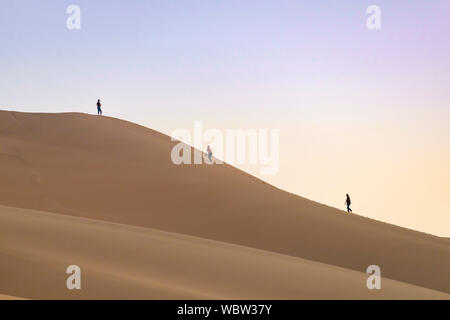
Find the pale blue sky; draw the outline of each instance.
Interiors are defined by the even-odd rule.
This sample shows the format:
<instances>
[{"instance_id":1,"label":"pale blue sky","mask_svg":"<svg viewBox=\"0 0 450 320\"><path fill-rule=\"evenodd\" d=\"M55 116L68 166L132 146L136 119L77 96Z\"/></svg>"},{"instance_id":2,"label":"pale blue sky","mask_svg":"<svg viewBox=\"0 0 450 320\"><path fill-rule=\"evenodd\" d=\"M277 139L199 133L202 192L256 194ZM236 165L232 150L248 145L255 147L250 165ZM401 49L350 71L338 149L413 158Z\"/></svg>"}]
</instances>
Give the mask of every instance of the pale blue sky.
<instances>
[{"instance_id":1,"label":"pale blue sky","mask_svg":"<svg viewBox=\"0 0 450 320\"><path fill-rule=\"evenodd\" d=\"M95 98L102 97L106 114L144 121L146 117L162 120L176 112L181 117L207 117L211 113L229 117L232 110L251 117L279 116L280 110L294 117L313 114L319 109L329 115L370 111L371 101L391 95L393 99L404 91L416 96L411 102L421 99L416 89L427 91L438 100L449 98L450 48L448 37L450 11L448 1L378 1L382 15L382 30L370 31L365 27L366 9L371 1L110 1L1 0L0 5L0 67L2 71L0 101L2 106L24 110L78 110L95 112ZM69 4L78 4L82 11L82 30L70 32L66 27L66 9ZM351 94L357 101L339 107L339 114L329 100L339 100Z\"/></svg>"}]
</instances>

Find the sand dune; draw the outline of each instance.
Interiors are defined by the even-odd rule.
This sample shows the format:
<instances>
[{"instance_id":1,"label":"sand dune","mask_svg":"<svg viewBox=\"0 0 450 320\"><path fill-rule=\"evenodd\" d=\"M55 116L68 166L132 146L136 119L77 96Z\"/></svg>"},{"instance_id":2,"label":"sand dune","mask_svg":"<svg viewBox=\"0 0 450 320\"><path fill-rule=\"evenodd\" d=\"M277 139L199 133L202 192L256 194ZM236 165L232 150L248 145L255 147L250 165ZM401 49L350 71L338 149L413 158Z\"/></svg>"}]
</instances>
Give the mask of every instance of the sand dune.
<instances>
[{"instance_id":1,"label":"sand dune","mask_svg":"<svg viewBox=\"0 0 450 320\"><path fill-rule=\"evenodd\" d=\"M449 299L450 295L387 279L382 281L382 290L367 290L366 285L367 274L276 253L183 235L150 229L69 216L0 206L0 231L3 245L0 249L0 282L8 294L25 296L30 298L103 299L164 299L168 298L191 299L282 299L315 299L400 299ZM81 290L69 290L65 288L66 267L73 264L80 266L82 278Z\"/></svg>"},{"instance_id":2,"label":"sand dune","mask_svg":"<svg viewBox=\"0 0 450 320\"><path fill-rule=\"evenodd\" d=\"M72 297L63 286L66 275L57 273L72 259L77 258L89 270L87 276L96 279L96 287L74 295L90 297L125 297L116 290L127 285L130 298L209 297L263 297L318 298L347 297L375 298L372 291L356 288L366 277L365 270L370 264L380 265L383 276L392 280L391 289L382 289L386 297L434 297L438 294L423 287L450 294L450 242L445 239L383 223L341 211L280 190L228 165L204 165L174 166L170 160L171 142L169 137L147 128L117 119L75 113L55 114L34 114L0 111L0 204L10 207L25 208L41 211L16 211L12 208L2 208L1 258L2 280L0 284L0 293L28 298ZM259 282L267 279L266 269L257 268L259 264L271 266L277 279L263 286ZM28 274L23 282L13 282L26 270ZM259 271L252 277L251 269L241 270L243 265ZM330 277L330 286L323 286L323 277ZM57 213L49 218L43 211ZM228 263L231 269L223 269L223 263ZM8 277L4 276L6 270L13 274ZM23 290L13 283L21 283ZM179 255L185 260L174 260ZM196 274L196 267L203 271ZM212 277L216 271L220 277ZM154 243L163 245L159 249Z\"/></svg>"},{"instance_id":3,"label":"sand dune","mask_svg":"<svg viewBox=\"0 0 450 320\"><path fill-rule=\"evenodd\" d=\"M0 294L0 300L24 300L24 299L16 297L11 296L3 295Z\"/></svg>"}]
</instances>

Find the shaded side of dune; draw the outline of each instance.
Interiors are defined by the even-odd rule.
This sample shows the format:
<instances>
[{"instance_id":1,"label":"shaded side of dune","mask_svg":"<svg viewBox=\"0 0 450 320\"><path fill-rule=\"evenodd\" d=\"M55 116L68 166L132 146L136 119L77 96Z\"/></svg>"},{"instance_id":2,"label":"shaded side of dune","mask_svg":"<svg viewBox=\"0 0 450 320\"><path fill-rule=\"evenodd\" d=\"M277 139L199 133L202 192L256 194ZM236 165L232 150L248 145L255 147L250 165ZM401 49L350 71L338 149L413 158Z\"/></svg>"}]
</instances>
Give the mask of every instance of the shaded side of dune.
<instances>
[{"instance_id":1,"label":"shaded side of dune","mask_svg":"<svg viewBox=\"0 0 450 320\"><path fill-rule=\"evenodd\" d=\"M255 299L449 299L450 295L443 293L383 278L381 290L369 290L366 286L367 274L303 259L235 245L167 232L62 215L0 206L0 232L3 244L0 248L0 292L34 299ZM81 270L81 290L68 290L66 285L68 265L78 265Z\"/></svg>"}]
</instances>

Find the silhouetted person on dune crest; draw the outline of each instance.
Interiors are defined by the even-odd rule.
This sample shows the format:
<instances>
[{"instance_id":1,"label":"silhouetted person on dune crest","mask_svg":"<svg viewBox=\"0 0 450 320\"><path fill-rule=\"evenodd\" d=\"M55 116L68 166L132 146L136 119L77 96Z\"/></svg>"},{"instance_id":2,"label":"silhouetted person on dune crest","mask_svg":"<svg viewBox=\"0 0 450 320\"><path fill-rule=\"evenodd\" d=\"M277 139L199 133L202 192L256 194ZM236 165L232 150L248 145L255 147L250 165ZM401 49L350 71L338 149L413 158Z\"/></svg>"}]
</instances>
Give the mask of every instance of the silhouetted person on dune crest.
<instances>
[{"instance_id":1,"label":"silhouetted person on dune crest","mask_svg":"<svg viewBox=\"0 0 450 320\"><path fill-rule=\"evenodd\" d=\"M102 112L100 99L98 99L97 103L97 107L98 115L102 115Z\"/></svg>"},{"instance_id":2,"label":"silhouetted person on dune crest","mask_svg":"<svg viewBox=\"0 0 450 320\"><path fill-rule=\"evenodd\" d=\"M351 202L351 198L350 200L349 194L346 194L346 200L345 204L347 205L347 211L348 213L352 212L352 209L350 208Z\"/></svg>"}]
</instances>

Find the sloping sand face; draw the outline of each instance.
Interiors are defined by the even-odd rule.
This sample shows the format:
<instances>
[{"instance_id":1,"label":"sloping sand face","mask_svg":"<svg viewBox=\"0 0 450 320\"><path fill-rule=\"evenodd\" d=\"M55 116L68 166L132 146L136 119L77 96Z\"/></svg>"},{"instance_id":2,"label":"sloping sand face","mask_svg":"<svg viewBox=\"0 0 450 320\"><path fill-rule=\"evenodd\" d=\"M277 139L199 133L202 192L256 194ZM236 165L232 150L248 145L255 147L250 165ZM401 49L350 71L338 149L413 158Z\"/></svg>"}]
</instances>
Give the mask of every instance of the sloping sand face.
<instances>
[{"instance_id":1,"label":"sloping sand face","mask_svg":"<svg viewBox=\"0 0 450 320\"><path fill-rule=\"evenodd\" d=\"M280 190L228 165L173 165L169 157L173 144L169 137L135 124L111 118L72 113L64 114L32 114L0 111L0 204L12 207L25 208L114 223L154 229L209 240L261 250L271 257L299 258L322 263L332 268L341 267L366 279L365 271L368 265L380 265L383 277L446 293L450 293L450 244L448 240L379 222L340 211ZM330 297L321 283L309 287L310 296L287 290L279 297ZM222 291L216 283L213 288L196 289L199 296L240 297L234 290ZM26 265L29 254L9 255L0 261L0 266L9 270L8 261L16 265ZM39 289L23 294L2 290L3 283L9 279L1 279L0 292L25 297L39 297ZM175 291L159 292L145 297L175 297ZM78 257L86 258L90 248L86 242L86 248L78 247ZM70 297L59 291L46 291L47 297ZM15 244L10 238L2 240L2 248L14 248ZM111 231L101 243L115 242ZM17 230L17 238L25 237L30 230ZM35 250L51 250L51 241ZM56 272L69 261L65 260L54 266ZM269 287L261 290L261 296L272 294ZM42 272L54 270L43 261ZM53 240L62 239L66 238L61 231ZM101 247L95 247L96 256L102 254ZM152 261L146 261L145 267L152 268ZM24 243L19 251L32 244ZM132 251L136 241L126 249ZM122 266L119 270L127 270L131 266ZM74 239L66 239L69 247ZM96 292L92 297L101 296L101 292ZM104 283L106 289L109 278Z\"/></svg>"},{"instance_id":2,"label":"sloping sand face","mask_svg":"<svg viewBox=\"0 0 450 320\"><path fill-rule=\"evenodd\" d=\"M0 231L3 243L7 244L0 249L0 283L4 292L36 299L210 299L410 299L449 299L450 295L388 279L382 280L382 290L369 290L366 286L367 274L303 259L251 248L167 232L88 219L15 208L0 207ZM81 269L81 290L67 290L65 269L70 265L78 265Z\"/></svg>"}]
</instances>

